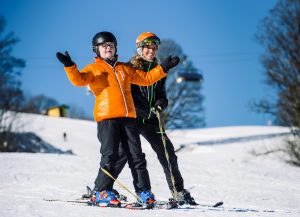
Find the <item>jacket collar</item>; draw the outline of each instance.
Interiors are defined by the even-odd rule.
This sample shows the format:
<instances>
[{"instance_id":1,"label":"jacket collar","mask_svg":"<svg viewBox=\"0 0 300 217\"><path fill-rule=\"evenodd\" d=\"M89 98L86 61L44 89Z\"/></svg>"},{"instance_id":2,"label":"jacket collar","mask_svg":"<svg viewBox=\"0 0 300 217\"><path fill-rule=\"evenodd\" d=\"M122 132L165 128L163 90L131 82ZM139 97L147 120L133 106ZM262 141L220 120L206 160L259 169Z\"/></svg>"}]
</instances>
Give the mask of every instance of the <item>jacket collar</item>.
<instances>
[{"instance_id":1,"label":"jacket collar","mask_svg":"<svg viewBox=\"0 0 300 217\"><path fill-rule=\"evenodd\" d=\"M117 64L118 60L118 56L116 56L111 60L106 60L102 58L97 56L97 57L94 58L95 62L98 62L110 65L112 67L113 67Z\"/></svg>"}]
</instances>

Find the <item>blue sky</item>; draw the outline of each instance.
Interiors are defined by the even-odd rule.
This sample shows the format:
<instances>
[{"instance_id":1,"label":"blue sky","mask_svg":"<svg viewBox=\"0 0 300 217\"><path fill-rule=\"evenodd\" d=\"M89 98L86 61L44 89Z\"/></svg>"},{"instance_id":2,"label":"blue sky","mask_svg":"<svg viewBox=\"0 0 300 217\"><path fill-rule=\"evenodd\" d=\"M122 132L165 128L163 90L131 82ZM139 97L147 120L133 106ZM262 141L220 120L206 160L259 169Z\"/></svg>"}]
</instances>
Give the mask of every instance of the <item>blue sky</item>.
<instances>
[{"instance_id":1,"label":"blue sky","mask_svg":"<svg viewBox=\"0 0 300 217\"><path fill-rule=\"evenodd\" d=\"M205 97L204 104L207 127L243 125L266 125L269 117L265 115L252 112L247 105L250 101L268 97L272 94L270 89L264 84L263 68L258 60L264 49L254 39L254 35L257 31L258 22L267 15L268 11L275 5L276 0L153 0L149 1L135 0L106 1L98 0L1 0L0 14L4 16L7 23L6 32L13 31L21 41L14 48L14 55L26 60L26 67L22 71L22 86L25 92L32 95L44 94L57 99L60 103L79 106L88 114L92 114L94 98L86 95L85 88L74 87L69 83L62 66L55 57L55 52L68 50L72 58L80 68L93 61L93 54L91 48L92 37L99 31L112 31L118 39L118 53L121 61L128 61L135 51L135 40L138 34L145 31L155 32L162 39L172 39L176 41L198 69L202 71L205 79L202 93Z\"/></svg>"}]
</instances>

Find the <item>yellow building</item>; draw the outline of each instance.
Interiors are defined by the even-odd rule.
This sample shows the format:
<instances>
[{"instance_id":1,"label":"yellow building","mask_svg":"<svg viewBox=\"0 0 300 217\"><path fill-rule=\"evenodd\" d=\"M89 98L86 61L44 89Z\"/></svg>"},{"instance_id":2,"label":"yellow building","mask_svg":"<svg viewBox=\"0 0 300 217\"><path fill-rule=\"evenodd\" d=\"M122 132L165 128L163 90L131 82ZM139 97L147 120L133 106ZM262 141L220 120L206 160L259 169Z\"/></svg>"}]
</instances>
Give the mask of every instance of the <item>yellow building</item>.
<instances>
[{"instance_id":1,"label":"yellow building","mask_svg":"<svg viewBox=\"0 0 300 217\"><path fill-rule=\"evenodd\" d=\"M54 117L68 117L68 112L69 106L65 105L60 105L62 106L56 106L48 108L46 112L46 115Z\"/></svg>"}]
</instances>

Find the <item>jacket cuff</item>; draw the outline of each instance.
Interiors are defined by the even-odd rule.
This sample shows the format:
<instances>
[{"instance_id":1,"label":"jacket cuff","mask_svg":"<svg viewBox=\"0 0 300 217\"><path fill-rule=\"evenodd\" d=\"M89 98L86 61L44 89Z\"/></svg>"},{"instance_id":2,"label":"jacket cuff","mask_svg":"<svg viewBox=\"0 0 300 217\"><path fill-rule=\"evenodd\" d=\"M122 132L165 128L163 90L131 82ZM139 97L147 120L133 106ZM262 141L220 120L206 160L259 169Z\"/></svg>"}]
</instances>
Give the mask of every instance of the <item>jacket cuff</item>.
<instances>
[{"instance_id":1,"label":"jacket cuff","mask_svg":"<svg viewBox=\"0 0 300 217\"><path fill-rule=\"evenodd\" d=\"M161 65L160 65L166 74L168 73L168 71L162 63Z\"/></svg>"}]
</instances>

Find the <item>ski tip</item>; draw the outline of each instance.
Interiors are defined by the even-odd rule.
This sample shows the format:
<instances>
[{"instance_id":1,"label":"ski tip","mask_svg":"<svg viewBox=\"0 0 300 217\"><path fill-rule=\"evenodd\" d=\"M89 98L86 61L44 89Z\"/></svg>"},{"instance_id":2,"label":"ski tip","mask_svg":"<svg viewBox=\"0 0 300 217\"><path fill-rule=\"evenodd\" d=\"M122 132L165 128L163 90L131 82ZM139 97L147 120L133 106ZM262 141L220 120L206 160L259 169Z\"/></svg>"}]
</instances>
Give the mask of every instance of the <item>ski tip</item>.
<instances>
[{"instance_id":1,"label":"ski tip","mask_svg":"<svg viewBox=\"0 0 300 217\"><path fill-rule=\"evenodd\" d=\"M221 201L217 202L217 203L212 206L214 207L218 207L223 205L224 203Z\"/></svg>"}]
</instances>

